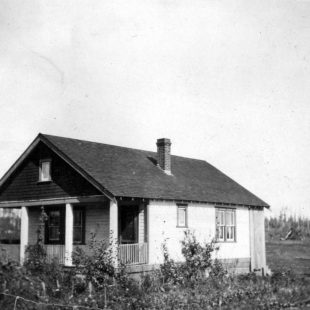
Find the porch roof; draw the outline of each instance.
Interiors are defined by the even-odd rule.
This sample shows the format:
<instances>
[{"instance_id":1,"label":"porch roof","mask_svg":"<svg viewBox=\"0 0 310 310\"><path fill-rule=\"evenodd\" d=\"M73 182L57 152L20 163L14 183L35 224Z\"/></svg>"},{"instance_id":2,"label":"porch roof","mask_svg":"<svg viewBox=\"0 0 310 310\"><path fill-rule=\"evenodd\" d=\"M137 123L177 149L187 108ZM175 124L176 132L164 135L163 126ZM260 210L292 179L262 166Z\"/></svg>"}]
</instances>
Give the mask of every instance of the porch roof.
<instances>
[{"instance_id":1,"label":"porch roof","mask_svg":"<svg viewBox=\"0 0 310 310\"><path fill-rule=\"evenodd\" d=\"M168 175L156 166L156 158L157 154L153 152L105 144L86 141L42 134L37 137L51 148L63 154L73 162L75 166L100 185L115 197L134 197L150 199L162 199L207 202L254 206L269 207L269 205L243 187L213 166L205 161L177 156L172 155L171 158L172 175Z\"/></svg>"}]
</instances>

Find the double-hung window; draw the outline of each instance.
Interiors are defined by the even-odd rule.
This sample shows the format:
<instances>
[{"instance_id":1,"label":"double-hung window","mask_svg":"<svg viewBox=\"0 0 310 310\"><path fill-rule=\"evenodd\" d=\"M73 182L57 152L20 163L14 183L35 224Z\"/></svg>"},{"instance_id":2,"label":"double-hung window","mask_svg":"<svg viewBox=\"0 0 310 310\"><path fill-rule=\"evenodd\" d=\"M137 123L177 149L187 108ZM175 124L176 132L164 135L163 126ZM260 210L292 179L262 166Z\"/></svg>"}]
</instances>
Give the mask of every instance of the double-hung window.
<instances>
[{"instance_id":1,"label":"double-hung window","mask_svg":"<svg viewBox=\"0 0 310 310\"><path fill-rule=\"evenodd\" d=\"M224 209L216 208L216 238L218 241L227 242L231 242L236 241L236 213L235 209Z\"/></svg>"},{"instance_id":2,"label":"double-hung window","mask_svg":"<svg viewBox=\"0 0 310 310\"><path fill-rule=\"evenodd\" d=\"M177 227L187 227L187 205L180 204L178 205L177 206Z\"/></svg>"},{"instance_id":3,"label":"double-hung window","mask_svg":"<svg viewBox=\"0 0 310 310\"><path fill-rule=\"evenodd\" d=\"M47 220L45 224L45 244L64 244L65 234L65 218L66 214L64 206L60 207L54 207L46 208ZM85 208L79 207L75 207L73 210L73 244L85 244Z\"/></svg>"},{"instance_id":4,"label":"double-hung window","mask_svg":"<svg viewBox=\"0 0 310 310\"><path fill-rule=\"evenodd\" d=\"M48 244L64 244L65 222L65 212L64 208L60 207L55 207L51 208L47 208L46 210L47 218L48 216L45 226L45 243Z\"/></svg>"}]
</instances>

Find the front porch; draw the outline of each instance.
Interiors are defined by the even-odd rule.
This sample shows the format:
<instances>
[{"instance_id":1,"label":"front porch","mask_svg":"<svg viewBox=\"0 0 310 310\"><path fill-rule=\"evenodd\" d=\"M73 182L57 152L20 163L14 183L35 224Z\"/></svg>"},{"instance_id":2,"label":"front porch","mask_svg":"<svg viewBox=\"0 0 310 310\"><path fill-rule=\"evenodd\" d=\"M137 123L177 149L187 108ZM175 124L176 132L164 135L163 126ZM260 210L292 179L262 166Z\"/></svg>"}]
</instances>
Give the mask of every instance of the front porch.
<instances>
[{"instance_id":1,"label":"front porch","mask_svg":"<svg viewBox=\"0 0 310 310\"><path fill-rule=\"evenodd\" d=\"M48 217L44 226L44 244L47 254L47 259L50 263L55 257L60 263L66 266L72 266L72 253L76 247L86 248L91 239L91 235L94 235L96 240L104 240L108 243L112 238L115 242L117 257L119 262L128 265L140 265L148 263L148 241L147 230L146 203L140 200L123 201L119 200L110 201L103 197L92 197L88 199L60 200L39 201L26 203L20 207L20 243L4 247L0 244L2 256L10 256L10 247L14 248L16 257L16 248L18 249L17 254L21 263L25 261L25 251L28 245L35 244L38 239L38 229L43 222L40 222L41 208L44 205L44 210ZM9 206L0 206L7 208Z\"/></svg>"}]
</instances>

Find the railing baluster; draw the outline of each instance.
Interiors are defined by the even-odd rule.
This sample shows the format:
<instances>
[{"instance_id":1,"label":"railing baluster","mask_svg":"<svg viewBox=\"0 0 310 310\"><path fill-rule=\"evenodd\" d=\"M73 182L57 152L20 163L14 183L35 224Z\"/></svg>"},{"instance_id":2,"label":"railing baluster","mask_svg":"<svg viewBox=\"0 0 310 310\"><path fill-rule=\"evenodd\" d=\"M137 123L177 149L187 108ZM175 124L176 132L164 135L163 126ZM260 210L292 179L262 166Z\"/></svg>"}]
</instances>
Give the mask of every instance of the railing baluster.
<instances>
[{"instance_id":1,"label":"railing baluster","mask_svg":"<svg viewBox=\"0 0 310 310\"><path fill-rule=\"evenodd\" d=\"M137 243L135 244L123 244L119 245L119 249L118 253L120 261L128 265L140 264L144 264L147 263L147 243Z\"/></svg>"},{"instance_id":2,"label":"railing baluster","mask_svg":"<svg viewBox=\"0 0 310 310\"><path fill-rule=\"evenodd\" d=\"M47 260L50 264L54 258L57 258L60 264L64 264L65 262L65 256L64 245L45 245L45 248L47 256Z\"/></svg>"}]
</instances>

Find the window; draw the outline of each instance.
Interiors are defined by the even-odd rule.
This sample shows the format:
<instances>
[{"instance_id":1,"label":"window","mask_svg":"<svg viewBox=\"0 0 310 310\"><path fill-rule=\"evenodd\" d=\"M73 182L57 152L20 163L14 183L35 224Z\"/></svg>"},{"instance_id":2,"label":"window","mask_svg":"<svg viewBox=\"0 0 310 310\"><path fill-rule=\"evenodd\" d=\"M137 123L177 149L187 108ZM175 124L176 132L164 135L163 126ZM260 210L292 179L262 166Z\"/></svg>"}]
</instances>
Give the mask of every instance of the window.
<instances>
[{"instance_id":1,"label":"window","mask_svg":"<svg viewBox=\"0 0 310 310\"><path fill-rule=\"evenodd\" d=\"M177 227L187 227L187 205L177 205Z\"/></svg>"},{"instance_id":2,"label":"window","mask_svg":"<svg viewBox=\"0 0 310 310\"><path fill-rule=\"evenodd\" d=\"M44 182L51 181L51 161L50 159L40 160L39 173L39 180L40 182Z\"/></svg>"},{"instance_id":3,"label":"window","mask_svg":"<svg viewBox=\"0 0 310 310\"><path fill-rule=\"evenodd\" d=\"M216 212L216 237L218 241L227 242L231 242L236 241L236 218L235 213L236 213L234 209L218 209L217 207Z\"/></svg>"},{"instance_id":4,"label":"window","mask_svg":"<svg viewBox=\"0 0 310 310\"><path fill-rule=\"evenodd\" d=\"M16 208L0 208L0 245L3 244L20 244L20 238L21 218L21 210ZM1 257L1 252L0 255Z\"/></svg>"},{"instance_id":5,"label":"window","mask_svg":"<svg viewBox=\"0 0 310 310\"><path fill-rule=\"evenodd\" d=\"M85 242L85 209L83 208L74 208L73 215L73 243L76 244L84 244Z\"/></svg>"},{"instance_id":6,"label":"window","mask_svg":"<svg viewBox=\"0 0 310 310\"><path fill-rule=\"evenodd\" d=\"M55 208L51 209L47 209L46 212L48 218L46 222L45 229L45 243L48 244L64 244L64 236L65 218L64 213L65 209L63 208Z\"/></svg>"}]
</instances>

